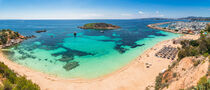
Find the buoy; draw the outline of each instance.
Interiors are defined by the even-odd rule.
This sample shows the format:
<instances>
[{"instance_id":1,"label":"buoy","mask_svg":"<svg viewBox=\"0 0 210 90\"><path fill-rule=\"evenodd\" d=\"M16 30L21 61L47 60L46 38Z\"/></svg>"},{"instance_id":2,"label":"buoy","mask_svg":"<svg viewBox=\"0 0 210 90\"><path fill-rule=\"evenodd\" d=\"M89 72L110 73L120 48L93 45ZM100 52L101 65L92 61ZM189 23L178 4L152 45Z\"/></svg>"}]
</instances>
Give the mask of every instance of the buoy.
<instances>
[{"instance_id":1,"label":"buoy","mask_svg":"<svg viewBox=\"0 0 210 90\"><path fill-rule=\"evenodd\" d=\"M104 33L104 31L99 31L102 33Z\"/></svg>"},{"instance_id":2,"label":"buoy","mask_svg":"<svg viewBox=\"0 0 210 90\"><path fill-rule=\"evenodd\" d=\"M76 37L77 33L75 31L74 33L74 37Z\"/></svg>"}]
</instances>

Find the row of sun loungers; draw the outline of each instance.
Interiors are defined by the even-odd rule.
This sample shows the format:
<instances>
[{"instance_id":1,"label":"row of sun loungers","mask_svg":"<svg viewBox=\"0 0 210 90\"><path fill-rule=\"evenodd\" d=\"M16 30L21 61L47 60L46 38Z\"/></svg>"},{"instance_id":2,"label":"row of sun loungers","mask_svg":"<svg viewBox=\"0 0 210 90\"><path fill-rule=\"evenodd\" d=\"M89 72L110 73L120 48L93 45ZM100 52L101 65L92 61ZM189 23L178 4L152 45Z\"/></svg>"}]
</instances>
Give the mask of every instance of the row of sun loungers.
<instances>
[{"instance_id":1,"label":"row of sun loungers","mask_svg":"<svg viewBox=\"0 0 210 90\"><path fill-rule=\"evenodd\" d=\"M178 52L178 49L170 46L162 48L159 52L155 54L155 56L163 58L165 58L169 59L174 60Z\"/></svg>"}]
</instances>

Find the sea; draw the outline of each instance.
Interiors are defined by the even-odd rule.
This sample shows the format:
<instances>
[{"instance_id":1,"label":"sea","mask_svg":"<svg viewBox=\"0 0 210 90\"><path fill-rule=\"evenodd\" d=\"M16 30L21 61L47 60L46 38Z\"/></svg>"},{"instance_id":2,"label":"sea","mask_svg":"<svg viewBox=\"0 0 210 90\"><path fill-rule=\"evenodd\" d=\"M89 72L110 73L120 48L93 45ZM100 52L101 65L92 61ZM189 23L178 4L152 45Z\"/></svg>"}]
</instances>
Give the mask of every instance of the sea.
<instances>
[{"instance_id":1,"label":"sea","mask_svg":"<svg viewBox=\"0 0 210 90\"><path fill-rule=\"evenodd\" d=\"M47 74L52 75L63 78L69 78L92 79L101 77L107 75L116 71L127 65L140 55L146 50L152 47L159 42L181 36L180 34L176 34L153 29L147 27L148 24L152 24L156 23L167 22L171 20L0 20L0 29L10 29L19 33L25 36L35 35L37 38L28 39L17 45L10 47L8 51L3 51L4 54L12 61L19 64L31 69ZM88 23L108 23L122 27L120 29L112 30L96 30L90 29L86 30L80 29L78 27ZM48 32L36 33L37 30L46 30ZM74 36L74 32L78 33L76 37Z\"/></svg>"}]
</instances>

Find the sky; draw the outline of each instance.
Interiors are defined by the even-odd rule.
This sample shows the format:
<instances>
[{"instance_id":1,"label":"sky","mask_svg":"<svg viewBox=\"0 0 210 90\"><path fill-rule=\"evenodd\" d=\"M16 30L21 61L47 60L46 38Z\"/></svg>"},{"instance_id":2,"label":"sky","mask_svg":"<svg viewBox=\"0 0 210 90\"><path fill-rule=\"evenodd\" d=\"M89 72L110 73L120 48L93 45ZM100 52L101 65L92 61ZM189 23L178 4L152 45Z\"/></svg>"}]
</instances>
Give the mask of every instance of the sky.
<instances>
[{"instance_id":1,"label":"sky","mask_svg":"<svg viewBox=\"0 0 210 90\"><path fill-rule=\"evenodd\" d=\"M197 16L210 17L210 0L0 0L0 19L126 19L145 18L158 17L171 18L175 18L191 16Z\"/></svg>"}]
</instances>

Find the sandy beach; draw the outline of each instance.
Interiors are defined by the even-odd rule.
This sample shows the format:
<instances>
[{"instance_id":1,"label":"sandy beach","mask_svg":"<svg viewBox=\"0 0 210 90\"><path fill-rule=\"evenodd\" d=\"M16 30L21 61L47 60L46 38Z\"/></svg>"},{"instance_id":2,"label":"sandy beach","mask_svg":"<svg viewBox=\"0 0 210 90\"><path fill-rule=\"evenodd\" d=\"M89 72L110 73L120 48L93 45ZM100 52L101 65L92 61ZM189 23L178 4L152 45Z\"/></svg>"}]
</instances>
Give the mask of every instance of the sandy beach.
<instances>
[{"instance_id":1,"label":"sandy beach","mask_svg":"<svg viewBox=\"0 0 210 90\"><path fill-rule=\"evenodd\" d=\"M145 90L145 88L149 85L154 85L156 76L162 71L162 70L167 69L168 65L172 64L173 61L166 59L156 57L155 54L157 52L165 46L171 45L173 47L180 47L180 45L178 44L173 44L173 40L168 40L157 43L156 45L151 48L147 50L130 63L124 67L117 71L105 76L95 79L91 80L75 79L64 79L50 75L39 72L25 67L13 62L9 60L0 52L0 61L5 63L9 68L13 70L20 75L24 75L29 79L40 86L42 90ZM200 35L185 35L174 39L198 39ZM146 63L150 65L149 69L146 67Z\"/></svg>"}]
</instances>

